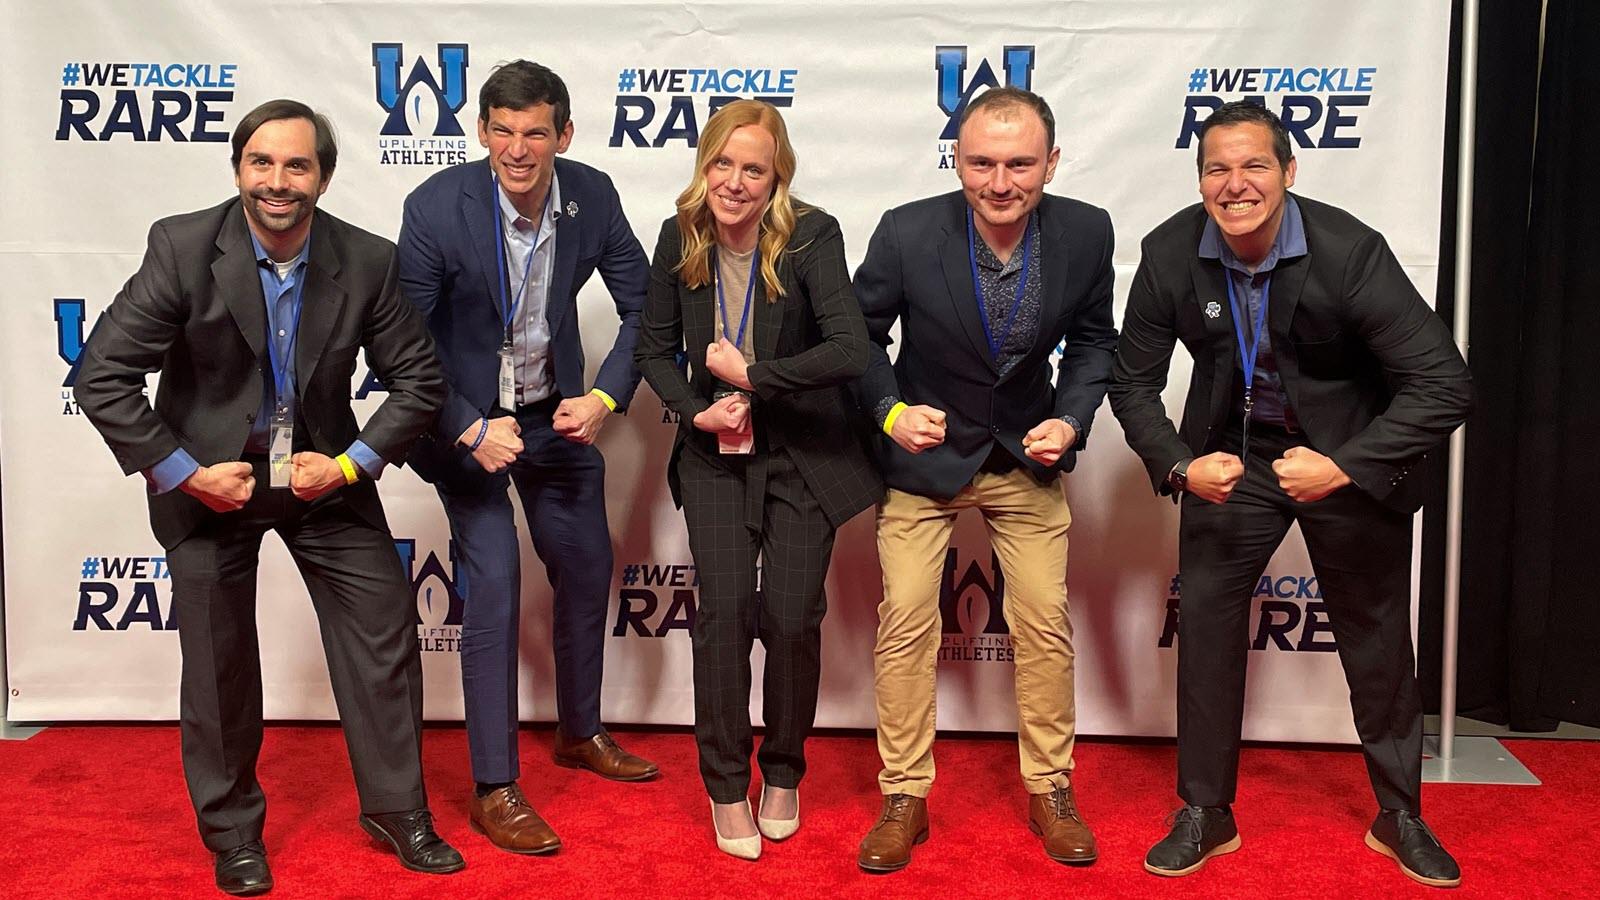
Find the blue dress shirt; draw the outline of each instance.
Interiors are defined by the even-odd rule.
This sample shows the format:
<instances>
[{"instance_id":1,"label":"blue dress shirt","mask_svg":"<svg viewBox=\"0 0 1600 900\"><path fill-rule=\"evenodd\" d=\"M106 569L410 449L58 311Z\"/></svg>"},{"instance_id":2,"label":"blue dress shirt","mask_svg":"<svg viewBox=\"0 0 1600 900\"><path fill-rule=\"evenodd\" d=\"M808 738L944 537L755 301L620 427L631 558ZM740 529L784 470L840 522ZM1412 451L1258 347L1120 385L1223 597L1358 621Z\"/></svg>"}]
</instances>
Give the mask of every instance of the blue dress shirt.
<instances>
[{"instance_id":1,"label":"blue dress shirt","mask_svg":"<svg viewBox=\"0 0 1600 900\"><path fill-rule=\"evenodd\" d=\"M1263 262L1253 272L1235 256L1224 240L1215 221L1208 218L1200 240L1198 252L1199 257L1219 260L1226 270L1226 276L1232 280L1235 294L1245 299L1249 320L1243 324L1247 337L1260 312L1272 271L1280 261L1306 255L1307 249L1302 217L1293 196L1286 194L1284 212L1274 243ZM1271 341L1270 329L1265 329L1259 340L1259 355L1253 378L1253 420L1293 430L1299 427L1279 376ZM1236 356L1236 367L1243 365Z\"/></svg>"}]
</instances>

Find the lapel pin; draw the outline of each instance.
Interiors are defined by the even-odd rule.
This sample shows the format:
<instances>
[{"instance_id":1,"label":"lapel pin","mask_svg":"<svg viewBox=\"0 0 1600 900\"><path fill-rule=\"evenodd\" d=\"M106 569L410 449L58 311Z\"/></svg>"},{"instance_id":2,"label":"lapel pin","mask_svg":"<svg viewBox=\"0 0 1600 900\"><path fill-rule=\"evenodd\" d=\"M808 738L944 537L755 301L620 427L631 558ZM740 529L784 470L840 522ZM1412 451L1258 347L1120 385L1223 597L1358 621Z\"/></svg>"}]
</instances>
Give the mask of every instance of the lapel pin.
<instances>
[{"instance_id":1,"label":"lapel pin","mask_svg":"<svg viewBox=\"0 0 1600 900\"><path fill-rule=\"evenodd\" d=\"M1205 307L1204 311L1206 316L1212 319L1216 319L1220 317L1221 305L1216 301L1210 301Z\"/></svg>"},{"instance_id":2,"label":"lapel pin","mask_svg":"<svg viewBox=\"0 0 1600 900\"><path fill-rule=\"evenodd\" d=\"M574 201L569 201L566 205L566 215L570 218L576 217L579 211L578 204Z\"/></svg>"}]
</instances>

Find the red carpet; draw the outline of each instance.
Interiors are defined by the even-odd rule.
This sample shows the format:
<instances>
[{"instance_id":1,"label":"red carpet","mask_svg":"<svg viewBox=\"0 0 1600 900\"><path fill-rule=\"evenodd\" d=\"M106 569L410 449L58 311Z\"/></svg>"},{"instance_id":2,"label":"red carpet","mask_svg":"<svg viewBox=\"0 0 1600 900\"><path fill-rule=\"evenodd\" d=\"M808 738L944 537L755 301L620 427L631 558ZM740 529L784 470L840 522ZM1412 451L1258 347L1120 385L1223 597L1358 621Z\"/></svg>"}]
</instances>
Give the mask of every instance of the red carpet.
<instances>
[{"instance_id":1,"label":"red carpet","mask_svg":"<svg viewBox=\"0 0 1600 900\"><path fill-rule=\"evenodd\" d=\"M1236 812L1245 846L1186 879L1160 879L1142 872L1141 860L1173 804L1173 748L1167 743L1080 742L1078 756L1079 802L1102 847L1095 865L1079 870L1049 862L1027 829L1013 741L947 737L936 748L940 777L930 804L932 836L900 874L869 877L854 866L855 846L877 813L875 744L865 735L817 737L808 746L812 769L802 787L803 829L783 845L769 842L759 863L741 862L716 852L688 733L622 732L624 745L661 763L664 779L646 785L620 785L548 764L551 731L532 729L523 734L524 789L564 838L565 849L549 858L518 857L495 850L468 828L463 802L469 779L463 729L430 728L424 741L427 777L440 832L467 855L468 869L448 877L406 873L362 833L340 732L331 726L269 728L260 771L269 800L266 841L278 886L269 897L441 898L510 895L540 898L612 896L787 897L879 896L985 898L1035 894L1160 897L1547 897L1600 895L1600 875L1592 864L1595 790L1600 777L1600 747L1592 743L1517 741L1507 745L1544 783L1538 787L1425 785L1425 818L1463 865L1464 886L1449 893L1418 887L1361 842L1374 810L1360 758L1353 750L1246 748ZM176 727L54 727L26 742L0 742L0 897L218 897L184 792Z\"/></svg>"}]
</instances>

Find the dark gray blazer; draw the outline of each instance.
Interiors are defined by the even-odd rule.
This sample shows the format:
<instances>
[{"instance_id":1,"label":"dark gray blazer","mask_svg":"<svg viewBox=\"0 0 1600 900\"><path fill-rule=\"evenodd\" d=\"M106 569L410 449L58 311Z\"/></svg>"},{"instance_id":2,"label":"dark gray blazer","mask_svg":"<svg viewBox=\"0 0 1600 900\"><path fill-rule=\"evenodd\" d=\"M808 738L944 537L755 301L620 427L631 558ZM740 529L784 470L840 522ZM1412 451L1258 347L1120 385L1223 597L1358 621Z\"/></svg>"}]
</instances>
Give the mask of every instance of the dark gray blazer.
<instances>
[{"instance_id":1,"label":"dark gray blazer","mask_svg":"<svg viewBox=\"0 0 1600 900\"><path fill-rule=\"evenodd\" d=\"M239 459L259 410L270 369L266 347L266 313L255 256L241 203L236 197L209 209L162 219L151 227L144 261L96 325L85 346L74 393L84 413L107 441L125 474L145 470L182 447L202 465ZM393 243L317 210L310 231L311 246L295 355L299 421L305 426L296 443L334 457L358 438L391 464L402 462L413 441L429 426L445 395L445 382L430 339L415 308L400 296ZM164 547L172 548L214 512L179 489L149 497L152 530ZM350 402L351 379L361 350L389 394L363 427L358 427ZM365 479L339 491L375 527L387 528L374 482ZM147 373L161 373L153 407L143 395Z\"/></svg>"}]
</instances>

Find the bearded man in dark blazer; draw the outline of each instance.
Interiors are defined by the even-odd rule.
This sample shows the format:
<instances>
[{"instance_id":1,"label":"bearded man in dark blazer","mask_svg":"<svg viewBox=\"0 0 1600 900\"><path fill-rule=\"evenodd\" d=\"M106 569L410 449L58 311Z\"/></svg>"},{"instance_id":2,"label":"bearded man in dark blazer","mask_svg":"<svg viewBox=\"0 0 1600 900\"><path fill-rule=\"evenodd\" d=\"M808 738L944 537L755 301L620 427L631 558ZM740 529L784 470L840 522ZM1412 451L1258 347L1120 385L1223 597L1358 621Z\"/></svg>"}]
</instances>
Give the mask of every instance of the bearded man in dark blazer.
<instances>
[{"instance_id":1,"label":"bearded man in dark blazer","mask_svg":"<svg viewBox=\"0 0 1600 900\"><path fill-rule=\"evenodd\" d=\"M1460 870L1419 816L1422 719L1409 627L1412 516L1423 500L1417 464L1463 421L1471 402L1470 375L1443 322L1425 305L1381 235L1341 209L1287 192L1297 174L1288 134L1276 114L1242 101L1221 106L1202 124L1198 161L1202 202L1181 211L1147 235L1130 294L1110 392L1113 409L1158 492L1181 498L1178 693L1178 791L1184 802L1169 835L1149 851L1144 867L1157 875L1180 876L1241 845L1232 814L1244 703L1248 620L1254 585L1291 524L1299 522L1321 588L1349 686L1356 727L1380 811L1365 840L1424 885L1459 884ZM1195 360L1181 424L1175 429L1161 401L1173 347L1180 340Z\"/></svg>"},{"instance_id":2,"label":"bearded man in dark blazer","mask_svg":"<svg viewBox=\"0 0 1600 900\"><path fill-rule=\"evenodd\" d=\"M274 884L261 840L266 802L254 771L262 740L262 683L255 620L258 555L264 532L277 531L302 574L315 607L360 800L362 828L395 850L406 868L435 874L460 870L465 862L433 829L421 773L422 676L412 595L379 501L375 480L428 427L445 396L445 381L420 316L400 295L394 245L315 208L335 169L337 152L329 122L300 102L276 99L245 115L231 138L238 196L212 208L160 220L151 228L143 264L115 299L86 344L74 393L84 412L110 446L125 473L141 472L149 482L151 528L167 551L183 661L180 695L183 764L203 843L213 852L216 884L229 894L258 894ZM349 405L351 380L361 350L389 395L362 427ZM143 394L148 373L161 373L153 407Z\"/></svg>"}]
</instances>

